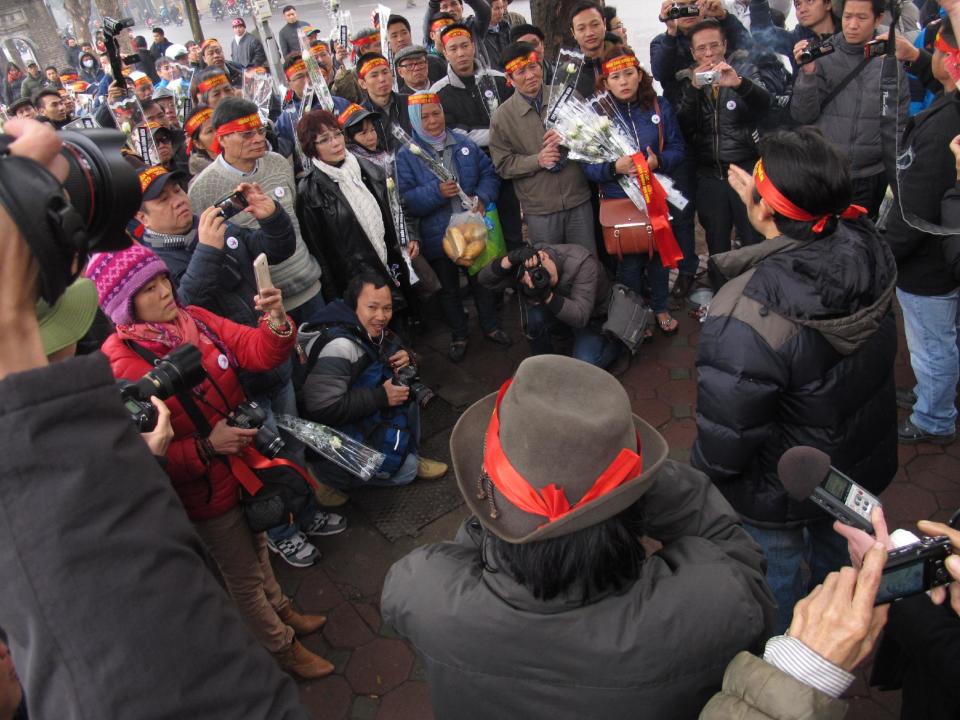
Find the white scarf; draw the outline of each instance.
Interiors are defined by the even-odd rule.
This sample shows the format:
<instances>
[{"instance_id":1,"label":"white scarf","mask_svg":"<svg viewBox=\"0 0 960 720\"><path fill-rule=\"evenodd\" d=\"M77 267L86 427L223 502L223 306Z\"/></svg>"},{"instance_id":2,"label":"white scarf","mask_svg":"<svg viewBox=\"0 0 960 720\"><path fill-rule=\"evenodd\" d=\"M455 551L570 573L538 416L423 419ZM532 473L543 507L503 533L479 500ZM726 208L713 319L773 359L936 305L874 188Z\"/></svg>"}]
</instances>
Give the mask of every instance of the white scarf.
<instances>
[{"instance_id":1,"label":"white scarf","mask_svg":"<svg viewBox=\"0 0 960 720\"><path fill-rule=\"evenodd\" d=\"M343 164L339 167L332 166L316 158L312 160L315 167L337 183L353 213L383 264L387 267L387 250L385 242L385 229L380 208L375 198L363 183L360 166L356 158L348 150Z\"/></svg>"}]
</instances>

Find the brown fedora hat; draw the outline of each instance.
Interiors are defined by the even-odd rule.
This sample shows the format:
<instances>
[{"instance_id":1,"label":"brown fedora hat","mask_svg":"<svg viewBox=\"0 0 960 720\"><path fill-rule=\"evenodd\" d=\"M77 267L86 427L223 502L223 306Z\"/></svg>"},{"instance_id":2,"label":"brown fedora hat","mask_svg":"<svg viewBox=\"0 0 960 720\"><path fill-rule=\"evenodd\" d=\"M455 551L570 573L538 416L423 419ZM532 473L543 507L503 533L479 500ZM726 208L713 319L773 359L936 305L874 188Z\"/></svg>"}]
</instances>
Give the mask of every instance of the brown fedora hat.
<instances>
[{"instance_id":1,"label":"brown fedora hat","mask_svg":"<svg viewBox=\"0 0 960 720\"><path fill-rule=\"evenodd\" d=\"M487 529L508 542L518 544L558 537L599 523L625 510L647 490L668 454L667 442L653 427L632 413L628 395L614 376L588 363L557 355L542 355L524 359L506 390L486 396L465 411L454 428L450 441L452 461L461 493L469 507ZM491 479L484 462L487 433L499 394L501 398L498 415L499 432L491 436L495 453L497 436L502 450L500 466L521 475L521 491L570 505L570 511L557 513L551 522L546 514L520 509ZM628 477L611 489L582 504L578 504L605 471L630 457ZM639 451L643 458L640 466L630 451Z\"/></svg>"}]
</instances>

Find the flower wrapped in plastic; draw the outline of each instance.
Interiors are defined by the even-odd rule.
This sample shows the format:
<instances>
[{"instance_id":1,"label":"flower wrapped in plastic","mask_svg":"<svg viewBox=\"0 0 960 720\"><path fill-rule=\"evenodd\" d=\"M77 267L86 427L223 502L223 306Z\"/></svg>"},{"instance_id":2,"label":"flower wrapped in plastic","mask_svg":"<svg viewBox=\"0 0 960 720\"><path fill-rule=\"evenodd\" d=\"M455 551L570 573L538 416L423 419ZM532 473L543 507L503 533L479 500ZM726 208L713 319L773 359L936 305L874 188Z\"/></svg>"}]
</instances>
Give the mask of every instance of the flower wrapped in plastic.
<instances>
[{"instance_id":1,"label":"flower wrapped in plastic","mask_svg":"<svg viewBox=\"0 0 960 720\"><path fill-rule=\"evenodd\" d=\"M280 414L276 419L278 426L289 433L324 457L365 482L374 478L385 459L384 454L371 448L328 426L297 417Z\"/></svg>"},{"instance_id":2,"label":"flower wrapped in plastic","mask_svg":"<svg viewBox=\"0 0 960 720\"><path fill-rule=\"evenodd\" d=\"M441 183L455 180L454 178L438 158L434 156L432 152L415 142L411 142L409 145L410 152L424 163L428 169L433 174L439 179ZM475 205L474 199L467 195L457 182L457 189L459 198L464 209L469 210L473 210Z\"/></svg>"},{"instance_id":3,"label":"flower wrapped in plastic","mask_svg":"<svg viewBox=\"0 0 960 720\"><path fill-rule=\"evenodd\" d=\"M306 66L311 89L323 109L334 112L334 101L317 59L311 51L311 43L303 28L297 29L302 51L302 59Z\"/></svg>"},{"instance_id":4,"label":"flower wrapped in plastic","mask_svg":"<svg viewBox=\"0 0 960 720\"><path fill-rule=\"evenodd\" d=\"M584 54L578 51L564 48L559 50L554 69L553 84L550 101L544 124L548 130L554 127L557 121L556 110L574 95L584 60Z\"/></svg>"},{"instance_id":5,"label":"flower wrapped in plastic","mask_svg":"<svg viewBox=\"0 0 960 720\"><path fill-rule=\"evenodd\" d=\"M274 81L268 70L263 67L252 67L245 70L243 74L242 94L243 98L257 105L259 115L264 123L268 122L271 97L274 93Z\"/></svg>"}]
</instances>

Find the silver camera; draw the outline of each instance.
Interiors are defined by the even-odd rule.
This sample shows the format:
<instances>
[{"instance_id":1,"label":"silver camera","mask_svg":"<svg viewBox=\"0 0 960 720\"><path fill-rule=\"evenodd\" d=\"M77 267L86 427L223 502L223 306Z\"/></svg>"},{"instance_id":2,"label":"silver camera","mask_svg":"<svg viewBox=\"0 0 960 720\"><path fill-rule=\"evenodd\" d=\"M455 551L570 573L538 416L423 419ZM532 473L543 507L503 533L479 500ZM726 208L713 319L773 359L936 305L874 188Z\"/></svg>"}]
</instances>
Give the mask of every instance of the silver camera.
<instances>
[{"instance_id":1,"label":"silver camera","mask_svg":"<svg viewBox=\"0 0 960 720\"><path fill-rule=\"evenodd\" d=\"M698 72L694 74L699 85L704 86L712 86L716 84L719 79L719 73L714 70L708 70L710 71Z\"/></svg>"}]
</instances>

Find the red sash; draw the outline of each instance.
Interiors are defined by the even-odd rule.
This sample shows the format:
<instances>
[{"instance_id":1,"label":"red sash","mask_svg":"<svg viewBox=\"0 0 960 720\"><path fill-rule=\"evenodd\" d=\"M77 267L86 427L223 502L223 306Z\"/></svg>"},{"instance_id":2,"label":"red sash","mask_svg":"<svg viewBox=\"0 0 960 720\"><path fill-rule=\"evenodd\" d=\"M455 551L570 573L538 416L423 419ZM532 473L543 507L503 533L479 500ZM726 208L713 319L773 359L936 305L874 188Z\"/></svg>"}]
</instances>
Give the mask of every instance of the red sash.
<instances>
[{"instance_id":1,"label":"red sash","mask_svg":"<svg viewBox=\"0 0 960 720\"><path fill-rule=\"evenodd\" d=\"M655 246L664 268L675 268L683 256L670 225L665 191L659 182L650 170L645 156L641 151L631 156L637 171L637 182L641 190L646 203L649 220L653 229Z\"/></svg>"}]
</instances>

